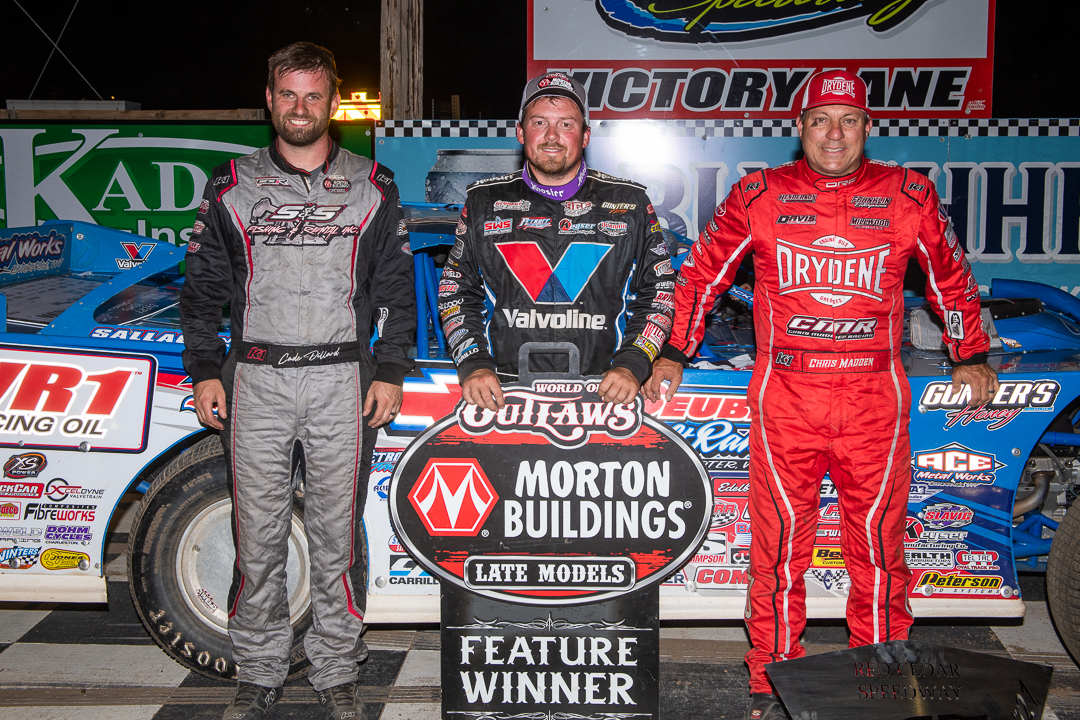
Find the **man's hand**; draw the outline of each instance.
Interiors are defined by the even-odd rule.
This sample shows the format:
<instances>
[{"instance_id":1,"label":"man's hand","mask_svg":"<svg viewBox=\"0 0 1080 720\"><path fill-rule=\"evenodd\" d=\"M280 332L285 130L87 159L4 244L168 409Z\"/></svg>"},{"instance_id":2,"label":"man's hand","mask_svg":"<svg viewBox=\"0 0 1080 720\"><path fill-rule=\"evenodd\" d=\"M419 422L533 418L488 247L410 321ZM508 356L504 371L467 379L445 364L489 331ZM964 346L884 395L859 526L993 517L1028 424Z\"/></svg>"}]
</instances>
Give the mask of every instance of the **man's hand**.
<instances>
[{"instance_id":1,"label":"man's hand","mask_svg":"<svg viewBox=\"0 0 1080 720\"><path fill-rule=\"evenodd\" d=\"M368 425L373 428L378 428L392 421L398 415L403 399L403 391L401 386L379 381L373 381L369 387L362 414L366 417L371 414Z\"/></svg>"},{"instance_id":2,"label":"man's hand","mask_svg":"<svg viewBox=\"0 0 1080 720\"><path fill-rule=\"evenodd\" d=\"M683 372L683 366L679 363L659 356L653 364L652 373L643 387L643 393L650 402L666 401L672 399L681 384ZM669 382L666 397L662 393L662 384L665 380Z\"/></svg>"},{"instance_id":3,"label":"man's hand","mask_svg":"<svg viewBox=\"0 0 1080 720\"><path fill-rule=\"evenodd\" d=\"M618 404L627 404L632 402L640 387L636 378L629 369L621 367L613 367L604 373L598 392L602 401Z\"/></svg>"},{"instance_id":4,"label":"man's hand","mask_svg":"<svg viewBox=\"0 0 1080 720\"><path fill-rule=\"evenodd\" d=\"M998 379L994 370L984 363L977 365L959 365L954 367L952 371L952 382L951 387L954 394L959 393L962 385L967 383L971 388L971 397L969 404L974 407L989 402L998 389L999 385Z\"/></svg>"},{"instance_id":5,"label":"man's hand","mask_svg":"<svg viewBox=\"0 0 1080 720\"><path fill-rule=\"evenodd\" d=\"M479 406L487 410L498 411L505 406L504 397L496 372L486 368L482 368L471 373L462 384L462 395L466 403Z\"/></svg>"},{"instance_id":6,"label":"man's hand","mask_svg":"<svg viewBox=\"0 0 1080 720\"><path fill-rule=\"evenodd\" d=\"M226 397L221 381L217 379L212 379L197 382L193 387L195 409L199 420L205 426L220 430L225 428L218 418L227 418ZM217 409L217 418L213 412L215 408Z\"/></svg>"}]
</instances>

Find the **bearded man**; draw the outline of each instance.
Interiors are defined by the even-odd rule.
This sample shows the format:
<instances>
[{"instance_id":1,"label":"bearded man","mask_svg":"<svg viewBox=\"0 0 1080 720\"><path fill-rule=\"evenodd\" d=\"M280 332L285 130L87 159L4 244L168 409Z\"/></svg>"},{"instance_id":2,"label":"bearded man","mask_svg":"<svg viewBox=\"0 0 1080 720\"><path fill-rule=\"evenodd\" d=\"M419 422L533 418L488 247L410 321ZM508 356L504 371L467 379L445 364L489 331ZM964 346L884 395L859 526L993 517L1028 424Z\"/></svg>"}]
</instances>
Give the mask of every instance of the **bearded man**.
<instances>
[{"instance_id":1,"label":"bearded man","mask_svg":"<svg viewBox=\"0 0 1080 720\"><path fill-rule=\"evenodd\" d=\"M292 639L285 573L294 493L293 476L295 447L303 453L305 525L311 560L310 589L313 622L303 642L311 667L309 677L328 720L364 720L364 705L357 690L358 663L368 656L361 634L366 603L366 557L361 523L371 458L378 427L392 420L401 406L403 377L413 364L407 354L416 332L413 265L398 192L389 169L340 148L328 135L329 121L339 106L337 70L331 52L304 41L284 48L270 58L266 96L277 137L270 146L216 168L207 184L186 253L186 276L179 306L185 341L183 363L193 382L195 409L202 424L221 431L233 500L236 562L229 602L229 630L238 677L236 697L224 713L224 720L261 720L279 697L289 669ZM219 335L223 304L230 303L230 347ZM372 328L377 327L379 340L370 348Z\"/></svg>"},{"instance_id":2,"label":"bearded man","mask_svg":"<svg viewBox=\"0 0 1080 720\"><path fill-rule=\"evenodd\" d=\"M457 367L465 401L494 411L504 406L498 372L510 377L518 373L518 350L525 342L569 342L579 349L582 375L604 375L598 390L602 399L615 403L632 402L670 332L673 304L674 274L659 223L643 186L587 168L583 155L590 138L586 93L578 81L563 73L553 71L529 80L523 94L517 131L527 161L521 171L472 183L458 226L456 242L445 265L440 286L440 317ZM559 358L548 355L531 356L530 371L566 372Z\"/></svg>"}]
</instances>

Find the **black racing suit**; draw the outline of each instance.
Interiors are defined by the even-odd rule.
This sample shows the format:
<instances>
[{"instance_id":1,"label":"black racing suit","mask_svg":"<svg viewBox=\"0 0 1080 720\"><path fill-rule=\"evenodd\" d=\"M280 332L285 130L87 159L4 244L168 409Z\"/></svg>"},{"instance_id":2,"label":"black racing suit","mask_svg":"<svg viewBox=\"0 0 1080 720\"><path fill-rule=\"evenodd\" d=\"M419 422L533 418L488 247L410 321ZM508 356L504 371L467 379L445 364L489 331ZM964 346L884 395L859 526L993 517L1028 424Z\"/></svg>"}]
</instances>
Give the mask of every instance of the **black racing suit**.
<instances>
[{"instance_id":1,"label":"black racing suit","mask_svg":"<svg viewBox=\"0 0 1080 720\"><path fill-rule=\"evenodd\" d=\"M674 275L660 226L643 186L589 169L583 184L569 201L558 202L528 188L520 171L471 184L457 231L457 240L444 267L439 292L440 319L461 380L482 367L513 375L518 373L518 349L525 342L571 342L580 349L581 375L598 375L613 367L627 368L643 383L670 332L674 298ZM531 372L567 371L560 358L535 354L530 360Z\"/></svg>"},{"instance_id":2,"label":"black racing suit","mask_svg":"<svg viewBox=\"0 0 1080 720\"><path fill-rule=\"evenodd\" d=\"M364 397L373 379L400 385L411 364L407 354L416 330L413 262L392 172L333 144L324 165L309 173L290 166L272 146L218 167L206 187L186 255L186 277L179 304L185 341L184 363L193 383L220 378L228 395L226 429L222 433L234 502L237 570L229 602L229 628L239 680L273 688L282 684L288 672L292 639L285 570L292 504L292 453L297 441L303 447L305 463L305 528L311 559L311 602L315 620L305 639L312 685L319 690L357 679L356 663L367 654L360 636L366 603L366 561L361 523L375 433L362 419ZM224 303L230 303L231 341L228 354L218 334ZM380 333L372 356L369 346L373 323Z\"/></svg>"}]
</instances>

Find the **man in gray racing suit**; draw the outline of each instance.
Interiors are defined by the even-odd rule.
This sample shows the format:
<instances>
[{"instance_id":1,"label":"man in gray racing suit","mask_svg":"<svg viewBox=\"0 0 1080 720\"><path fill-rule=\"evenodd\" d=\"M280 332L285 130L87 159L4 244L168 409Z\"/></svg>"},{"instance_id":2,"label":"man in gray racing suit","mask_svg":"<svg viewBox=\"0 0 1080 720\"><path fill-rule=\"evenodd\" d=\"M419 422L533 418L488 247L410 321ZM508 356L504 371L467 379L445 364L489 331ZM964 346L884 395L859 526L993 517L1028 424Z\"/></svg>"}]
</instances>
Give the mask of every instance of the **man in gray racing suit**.
<instances>
[{"instance_id":1,"label":"man in gray racing suit","mask_svg":"<svg viewBox=\"0 0 1080 720\"><path fill-rule=\"evenodd\" d=\"M398 413L416 323L410 247L392 171L338 147L328 136L329 119L338 107L336 66L331 52L310 43L295 43L272 56L266 96L278 137L272 145L217 168L207 185L189 243L180 308L186 347L182 359L194 385L195 410L203 424L222 430L233 499L237 558L229 604L229 629L239 682L236 697L225 713L225 720L260 720L279 696L289 670L292 639L285 570L294 494L292 475L294 446L302 446L305 463L304 515L311 562L310 588L313 622L303 642L312 667L309 677L330 720L362 720L364 713L357 686L358 667L368 652L360 637L366 604L366 560L361 520L376 429ZM224 303L230 303L231 343L227 353L218 333ZM372 323L379 329L373 357L369 348Z\"/></svg>"}]
</instances>

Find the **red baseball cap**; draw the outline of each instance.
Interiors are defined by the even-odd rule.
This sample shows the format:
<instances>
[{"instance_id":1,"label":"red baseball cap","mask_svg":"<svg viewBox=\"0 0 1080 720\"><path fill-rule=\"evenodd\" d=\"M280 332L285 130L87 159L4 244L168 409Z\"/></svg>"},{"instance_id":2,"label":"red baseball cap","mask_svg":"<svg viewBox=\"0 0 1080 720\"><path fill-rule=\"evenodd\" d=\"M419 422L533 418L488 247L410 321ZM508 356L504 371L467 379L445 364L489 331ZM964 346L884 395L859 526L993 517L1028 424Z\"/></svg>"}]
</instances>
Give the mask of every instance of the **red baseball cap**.
<instances>
[{"instance_id":1,"label":"red baseball cap","mask_svg":"<svg viewBox=\"0 0 1080 720\"><path fill-rule=\"evenodd\" d=\"M846 105L856 107L870 115L870 110L867 105L867 88L865 82L858 76L845 70L830 70L817 73L806 84L799 113L807 109L827 105Z\"/></svg>"}]
</instances>

